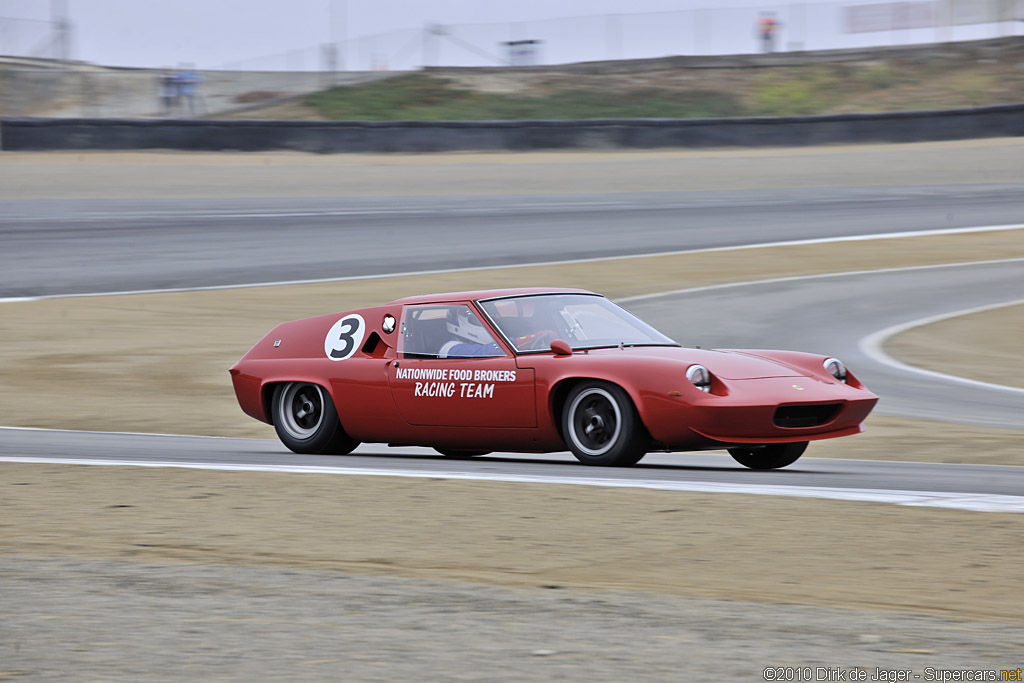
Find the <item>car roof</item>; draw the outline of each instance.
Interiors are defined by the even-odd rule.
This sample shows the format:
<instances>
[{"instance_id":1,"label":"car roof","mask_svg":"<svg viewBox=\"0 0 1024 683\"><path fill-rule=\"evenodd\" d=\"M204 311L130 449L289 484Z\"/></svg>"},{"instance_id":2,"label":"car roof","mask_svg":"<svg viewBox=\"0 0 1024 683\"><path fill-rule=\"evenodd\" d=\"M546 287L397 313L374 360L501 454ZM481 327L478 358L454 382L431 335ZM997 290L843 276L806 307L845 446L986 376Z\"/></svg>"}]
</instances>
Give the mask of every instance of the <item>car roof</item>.
<instances>
[{"instance_id":1,"label":"car roof","mask_svg":"<svg viewBox=\"0 0 1024 683\"><path fill-rule=\"evenodd\" d=\"M407 297L392 301L390 304L421 304L485 299L518 296L545 294L584 294L593 295L594 293L587 290L570 288L509 288L505 289L479 290L429 294Z\"/></svg>"}]
</instances>

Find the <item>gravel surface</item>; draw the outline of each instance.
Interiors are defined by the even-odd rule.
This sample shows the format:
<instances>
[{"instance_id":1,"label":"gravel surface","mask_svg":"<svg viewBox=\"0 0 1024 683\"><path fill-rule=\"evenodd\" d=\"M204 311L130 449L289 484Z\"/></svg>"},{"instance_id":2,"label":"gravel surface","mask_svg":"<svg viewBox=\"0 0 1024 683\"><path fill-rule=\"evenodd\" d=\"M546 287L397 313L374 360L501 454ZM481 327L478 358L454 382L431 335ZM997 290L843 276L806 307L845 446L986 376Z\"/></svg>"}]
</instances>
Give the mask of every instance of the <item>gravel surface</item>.
<instances>
[{"instance_id":1,"label":"gravel surface","mask_svg":"<svg viewBox=\"0 0 1024 683\"><path fill-rule=\"evenodd\" d=\"M1021 662L1022 624L956 622L940 618L856 610L671 597L635 592L495 588L443 581L358 576L349 574L246 566L189 566L103 561L8 558L0 559L0 588L5 596L0 609L0 675L42 681L342 680L365 681L432 680L565 681L764 680L764 667L824 667L911 670L922 677L926 669L1015 669Z\"/></svg>"}]
</instances>

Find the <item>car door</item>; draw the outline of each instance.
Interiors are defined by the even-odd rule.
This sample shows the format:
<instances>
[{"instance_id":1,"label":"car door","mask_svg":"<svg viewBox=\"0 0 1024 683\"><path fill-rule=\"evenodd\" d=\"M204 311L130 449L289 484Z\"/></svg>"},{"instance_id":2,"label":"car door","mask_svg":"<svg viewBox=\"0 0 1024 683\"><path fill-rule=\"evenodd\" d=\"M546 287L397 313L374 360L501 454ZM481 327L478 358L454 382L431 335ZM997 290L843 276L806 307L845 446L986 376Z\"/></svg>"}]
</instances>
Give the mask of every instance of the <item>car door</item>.
<instances>
[{"instance_id":1,"label":"car door","mask_svg":"<svg viewBox=\"0 0 1024 683\"><path fill-rule=\"evenodd\" d=\"M517 368L514 357L496 341L493 334L467 304L444 304L406 305L403 310L399 342L399 358L388 366L388 378L391 394L400 415L408 424L427 426L526 428L537 427L533 370Z\"/></svg>"}]
</instances>

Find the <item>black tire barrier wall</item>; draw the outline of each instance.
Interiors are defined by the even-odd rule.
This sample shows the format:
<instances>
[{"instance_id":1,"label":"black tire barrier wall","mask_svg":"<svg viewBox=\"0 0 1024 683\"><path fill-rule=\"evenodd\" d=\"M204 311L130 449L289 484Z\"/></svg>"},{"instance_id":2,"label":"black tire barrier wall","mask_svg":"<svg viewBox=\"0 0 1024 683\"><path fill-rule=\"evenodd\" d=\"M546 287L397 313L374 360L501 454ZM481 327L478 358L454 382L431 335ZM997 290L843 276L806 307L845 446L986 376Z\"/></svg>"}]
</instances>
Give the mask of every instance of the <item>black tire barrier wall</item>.
<instances>
[{"instance_id":1,"label":"black tire barrier wall","mask_svg":"<svg viewBox=\"0 0 1024 683\"><path fill-rule=\"evenodd\" d=\"M208 151L250 151L291 150L317 153L404 152L435 152L473 150L533 150L556 149L750 147L853 143L897 143L993 137L1024 136L1024 102L979 108L935 111L790 117L762 117L714 119L643 119L555 121L423 122L224 121L159 119L69 119L13 118L0 120L0 149L5 151L162 149Z\"/></svg>"}]
</instances>

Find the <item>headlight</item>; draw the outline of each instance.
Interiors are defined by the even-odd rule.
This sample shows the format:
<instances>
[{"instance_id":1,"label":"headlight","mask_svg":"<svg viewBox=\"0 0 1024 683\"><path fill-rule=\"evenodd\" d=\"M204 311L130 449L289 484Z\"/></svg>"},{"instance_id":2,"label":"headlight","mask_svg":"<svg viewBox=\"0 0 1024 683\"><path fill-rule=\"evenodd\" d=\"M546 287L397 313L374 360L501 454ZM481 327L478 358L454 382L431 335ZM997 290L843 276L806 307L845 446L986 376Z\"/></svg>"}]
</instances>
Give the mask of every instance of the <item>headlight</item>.
<instances>
[{"instance_id":1,"label":"headlight","mask_svg":"<svg viewBox=\"0 0 1024 683\"><path fill-rule=\"evenodd\" d=\"M711 384L711 377L709 372L703 365L693 365L688 368L686 375L687 379L697 388L706 393L710 392Z\"/></svg>"},{"instance_id":2,"label":"headlight","mask_svg":"<svg viewBox=\"0 0 1024 683\"><path fill-rule=\"evenodd\" d=\"M829 358L824 361L823 365L827 372L840 381L845 382L847 378L847 370L844 364L836 358Z\"/></svg>"}]
</instances>

